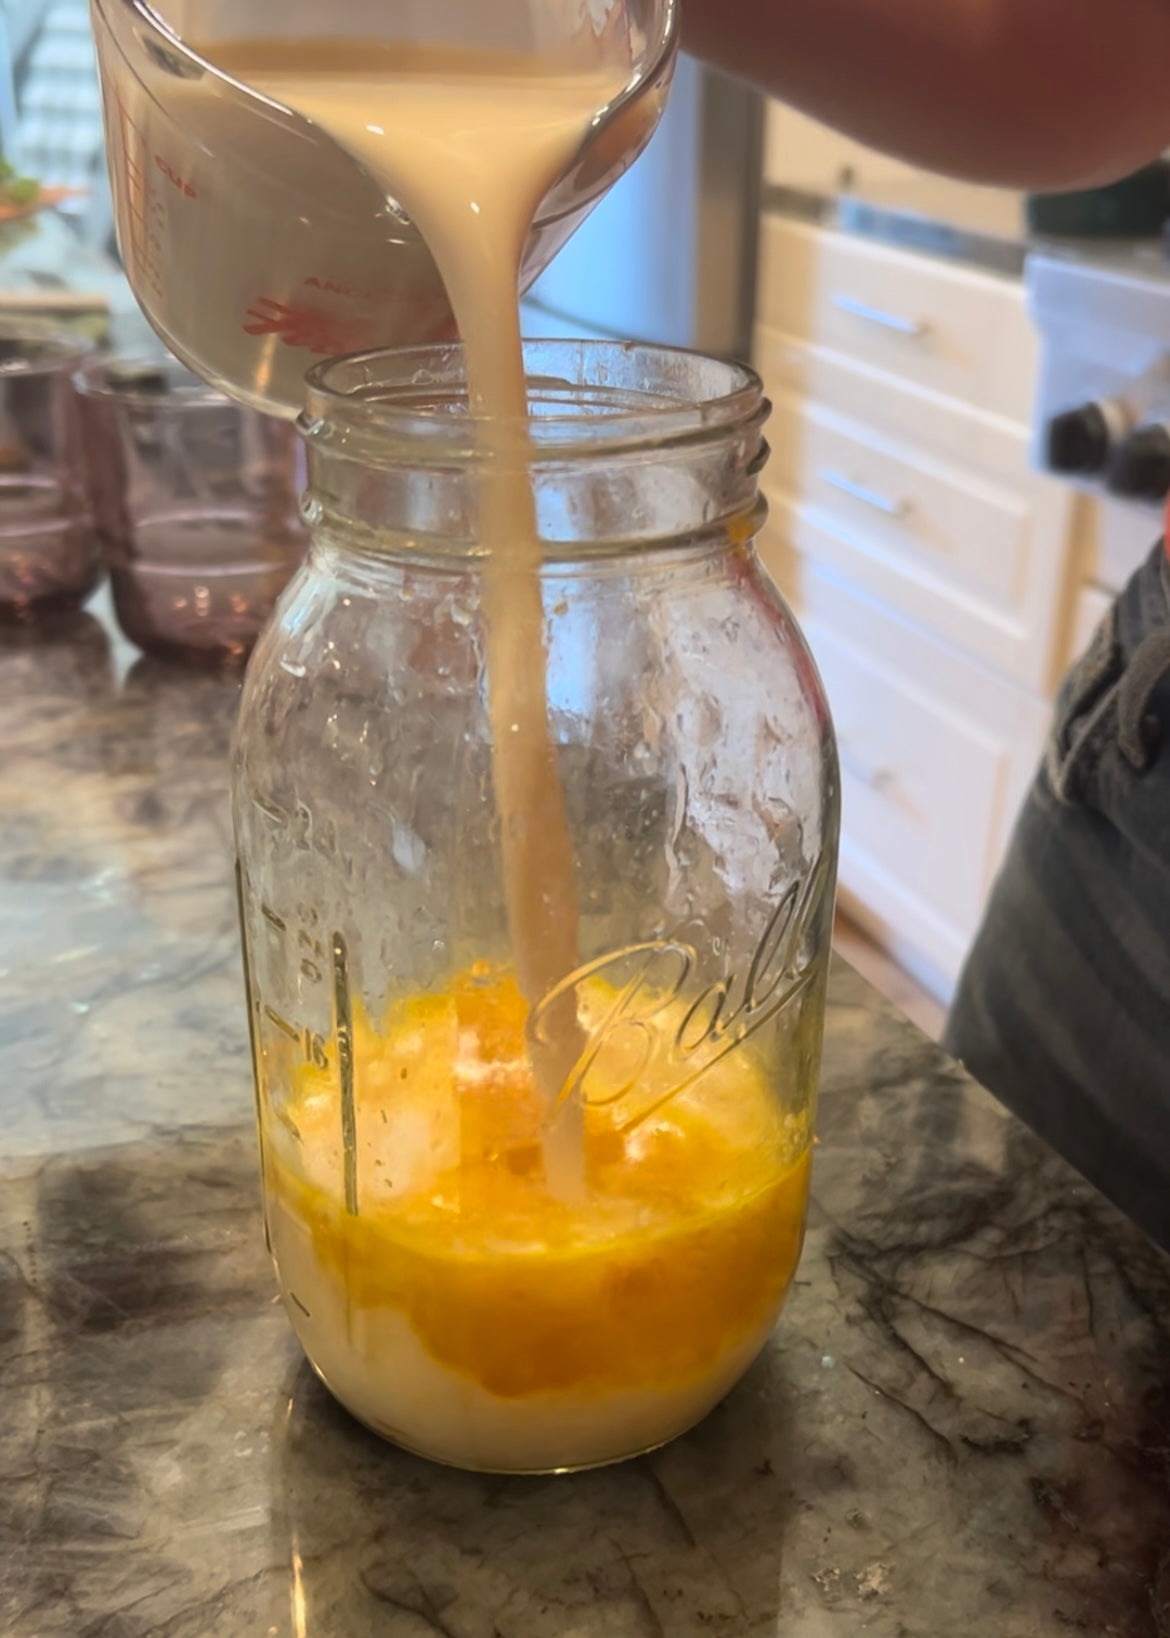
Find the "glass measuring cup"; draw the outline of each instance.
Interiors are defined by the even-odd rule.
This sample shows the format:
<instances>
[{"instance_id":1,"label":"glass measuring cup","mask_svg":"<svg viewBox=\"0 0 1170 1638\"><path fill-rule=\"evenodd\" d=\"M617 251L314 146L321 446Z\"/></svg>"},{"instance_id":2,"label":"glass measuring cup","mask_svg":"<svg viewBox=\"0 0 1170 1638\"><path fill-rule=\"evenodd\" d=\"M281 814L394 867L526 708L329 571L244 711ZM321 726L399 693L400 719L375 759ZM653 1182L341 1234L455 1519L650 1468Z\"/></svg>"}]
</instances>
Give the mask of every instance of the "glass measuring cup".
<instances>
[{"instance_id":1,"label":"glass measuring cup","mask_svg":"<svg viewBox=\"0 0 1170 1638\"><path fill-rule=\"evenodd\" d=\"M336 0L332 7L296 0L277 8L260 0L92 0L118 237L129 280L147 317L170 349L205 379L259 409L292 417L302 407L304 372L317 361L375 346L448 339L455 328L441 280L425 244L405 215L346 153L318 128L222 73L187 43L273 34L377 37L388 41L526 50L576 65L629 64L626 85L538 214L522 267L521 286L527 289L590 209L641 152L658 122L671 78L677 42L676 0L447 0L421 7L410 0Z\"/></svg>"}]
</instances>

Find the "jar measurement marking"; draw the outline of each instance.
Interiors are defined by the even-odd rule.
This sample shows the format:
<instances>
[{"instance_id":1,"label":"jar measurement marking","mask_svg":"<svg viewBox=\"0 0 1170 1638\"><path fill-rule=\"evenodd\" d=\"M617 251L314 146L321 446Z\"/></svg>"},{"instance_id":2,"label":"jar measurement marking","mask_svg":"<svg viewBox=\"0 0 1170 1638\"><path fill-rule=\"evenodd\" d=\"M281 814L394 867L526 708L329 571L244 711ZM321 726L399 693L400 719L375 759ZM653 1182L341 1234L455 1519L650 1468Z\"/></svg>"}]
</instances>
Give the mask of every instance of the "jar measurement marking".
<instances>
[{"instance_id":1,"label":"jar measurement marking","mask_svg":"<svg viewBox=\"0 0 1170 1638\"><path fill-rule=\"evenodd\" d=\"M278 825L288 825L291 820L290 814L269 798L261 795L253 795L251 799L252 805Z\"/></svg>"},{"instance_id":2,"label":"jar measurement marking","mask_svg":"<svg viewBox=\"0 0 1170 1638\"><path fill-rule=\"evenodd\" d=\"M257 1035L256 1019L259 1003L252 965L245 916L245 893L242 867L238 856L235 866L237 909L241 938L241 951L246 995L248 999L247 1012L249 1043L253 1074L253 1087L261 1177L266 1177L264 1112L262 1106L261 1050ZM272 1256L272 1243L269 1219L269 1206L267 1190L262 1188L262 1211L266 1251Z\"/></svg>"},{"instance_id":3,"label":"jar measurement marking","mask_svg":"<svg viewBox=\"0 0 1170 1638\"><path fill-rule=\"evenodd\" d=\"M286 1037L295 1042L299 1042L301 1038L301 1031L282 1016L270 1004L265 1004L263 1010L265 1015Z\"/></svg>"},{"instance_id":4,"label":"jar measurement marking","mask_svg":"<svg viewBox=\"0 0 1170 1638\"><path fill-rule=\"evenodd\" d=\"M318 1070L328 1071L331 1065L325 1037L308 1027L301 1028L288 1020L269 1004L264 1004L262 1010L265 1017L288 1039L301 1047L306 1061Z\"/></svg>"},{"instance_id":5,"label":"jar measurement marking","mask_svg":"<svg viewBox=\"0 0 1170 1638\"><path fill-rule=\"evenodd\" d=\"M334 1022L337 1051L342 1145L344 1161L345 1210L352 1216L358 1215L357 1176L357 1139L354 1082L352 1028L347 947L342 934L336 932L332 939L334 994Z\"/></svg>"}]
</instances>

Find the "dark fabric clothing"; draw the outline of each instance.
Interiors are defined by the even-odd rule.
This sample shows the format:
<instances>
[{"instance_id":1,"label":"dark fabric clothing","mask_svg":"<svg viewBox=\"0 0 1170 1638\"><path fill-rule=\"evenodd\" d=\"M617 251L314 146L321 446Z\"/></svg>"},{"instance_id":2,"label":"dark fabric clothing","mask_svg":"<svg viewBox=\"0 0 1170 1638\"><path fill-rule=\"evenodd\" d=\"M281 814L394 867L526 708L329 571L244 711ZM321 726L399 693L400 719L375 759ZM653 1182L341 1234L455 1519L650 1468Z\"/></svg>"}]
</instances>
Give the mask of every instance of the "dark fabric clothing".
<instances>
[{"instance_id":1,"label":"dark fabric clothing","mask_svg":"<svg viewBox=\"0 0 1170 1638\"><path fill-rule=\"evenodd\" d=\"M1115 605L1062 689L1047 755L1022 812L1008 856L962 977L949 1022L945 1044L981 1081L1159 1241L1170 1247L1170 565L1160 544Z\"/></svg>"}]
</instances>

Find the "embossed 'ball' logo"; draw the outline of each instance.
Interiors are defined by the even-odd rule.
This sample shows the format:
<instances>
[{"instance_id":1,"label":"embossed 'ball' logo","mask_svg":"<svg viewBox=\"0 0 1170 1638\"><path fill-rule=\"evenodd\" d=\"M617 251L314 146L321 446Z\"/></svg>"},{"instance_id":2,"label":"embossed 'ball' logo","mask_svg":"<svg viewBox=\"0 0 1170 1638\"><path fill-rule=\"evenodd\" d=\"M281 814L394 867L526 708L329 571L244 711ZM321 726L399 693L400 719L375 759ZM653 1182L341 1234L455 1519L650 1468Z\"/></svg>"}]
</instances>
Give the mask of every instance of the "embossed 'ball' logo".
<instances>
[{"instance_id":1,"label":"embossed 'ball' logo","mask_svg":"<svg viewBox=\"0 0 1170 1638\"><path fill-rule=\"evenodd\" d=\"M540 1046L548 1045L550 1017L572 996L588 1040L559 1093L558 1109L573 1099L591 1107L614 1109L618 1126L627 1131L674 1099L785 1011L806 990L816 973L819 941L808 937L823 900L829 864L822 855L804 880L792 884L771 914L747 966L706 984L698 980L699 956L693 945L677 939L629 945L589 962L558 984L533 1008L528 1021L529 1036Z\"/></svg>"}]
</instances>

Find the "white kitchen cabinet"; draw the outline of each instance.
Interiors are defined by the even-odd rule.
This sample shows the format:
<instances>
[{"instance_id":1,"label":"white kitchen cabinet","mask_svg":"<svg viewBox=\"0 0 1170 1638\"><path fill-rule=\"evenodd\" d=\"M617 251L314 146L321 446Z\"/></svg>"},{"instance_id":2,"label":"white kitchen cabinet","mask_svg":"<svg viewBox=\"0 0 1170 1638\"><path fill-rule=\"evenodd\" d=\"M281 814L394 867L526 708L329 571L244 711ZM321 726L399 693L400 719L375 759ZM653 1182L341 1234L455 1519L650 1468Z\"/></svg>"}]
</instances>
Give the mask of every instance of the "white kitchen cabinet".
<instances>
[{"instance_id":1,"label":"white kitchen cabinet","mask_svg":"<svg viewBox=\"0 0 1170 1638\"><path fill-rule=\"evenodd\" d=\"M819 345L947 399L1024 424L1029 420L1039 353L1018 282L824 228L773 215L761 222L757 320L781 333Z\"/></svg>"},{"instance_id":2,"label":"white kitchen cabinet","mask_svg":"<svg viewBox=\"0 0 1170 1638\"><path fill-rule=\"evenodd\" d=\"M1056 684L1071 655L1079 578L1087 551L1074 495L1029 466L1030 430L1038 351L1018 281L775 214L761 219L755 358L774 403L766 484L771 511L760 552L795 607L825 681L840 743L844 807L840 878L844 904L897 959L945 1001L951 993L1042 750ZM794 128L779 117L770 125L769 172L773 178L781 134Z\"/></svg>"},{"instance_id":3,"label":"white kitchen cabinet","mask_svg":"<svg viewBox=\"0 0 1170 1638\"><path fill-rule=\"evenodd\" d=\"M955 648L856 591L816 559L789 546L782 530L768 529L761 543L761 557L796 608L830 699L838 738L843 800L843 833L840 873L843 902L856 918L935 994L950 992L1010 836L1012 824L1042 751L1049 713L1047 703L977 665Z\"/></svg>"},{"instance_id":4,"label":"white kitchen cabinet","mask_svg":"<svg viewBox=\"0 0 1170 1638\"><path fill-rule=\"evenodd\" d=\"M915 175L912 168L846 137L784 105L773 102L768 109L765 130L764 176L770 182L817 194L834 194L857 184L890 182Z\"/></svg>"},{"instance_id":5,"label":"white kitchen cabinet","mask_svg":"<svg viewBox=\"0 0 1170 1638\"><path fill-rule=\"evenodd\" d=\"M1020 429L1012 432L1016 461L993 470L938 452L928 439L886 432L894 417L871 423L773 386L772 455L766 479L770 503L793 545L834 567L845 579L1031 690L1046 692L1065 660L1065 594L1072 499L1067 490L1027 470L1027 440Z\"/></svg>"}]
</instances>

